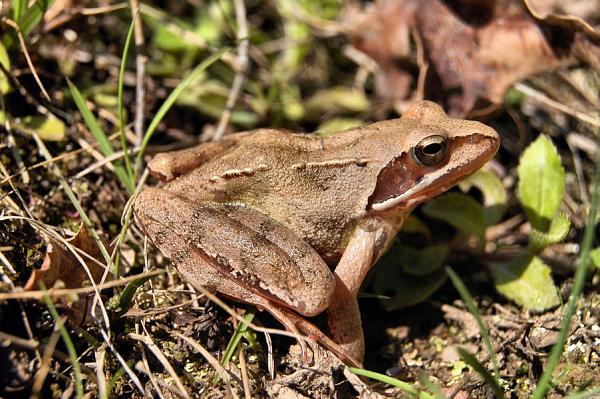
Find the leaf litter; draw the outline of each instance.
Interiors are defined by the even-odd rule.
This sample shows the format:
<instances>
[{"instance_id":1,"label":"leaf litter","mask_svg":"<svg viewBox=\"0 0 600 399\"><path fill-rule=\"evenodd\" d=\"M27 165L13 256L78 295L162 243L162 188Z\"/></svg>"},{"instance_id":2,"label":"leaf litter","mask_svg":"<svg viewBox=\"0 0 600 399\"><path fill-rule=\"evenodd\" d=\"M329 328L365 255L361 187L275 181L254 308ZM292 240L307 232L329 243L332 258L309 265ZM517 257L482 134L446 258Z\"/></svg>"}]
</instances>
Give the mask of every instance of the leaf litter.
<instances>
[{"instance_id":1,"label":"leaf litter","mask_svg":"<svg viewBox=\"0 0 600 399\"><path fill-rule=\"evenodd\" d=\"M563 138L574 131L590 139L593 130L577 121L577 113L594 116L598 89L598 5L590 1L422 1L387 1L318 5L310 1L295 7L247 5L251 33L251 74L232 113L232 131L259 126L278 126L309 131L336 118L345 123L391 117L412 99L436 99L455 115L479 114L500 131L506 144L499 158L505 171L500 180L508 196L489 202L483 189L464 186L464 191L479 201L483 190L484 205L497 208L492 217L484 206L485 221L501 224L523 213L515 197L517 157L540 130L547 133L556 146L566 170L565 197L560 208L572 219L584 219L585 196L594 146L567 147ZM115 395L167 392L173 387L166 363L171 365L188 391L219 396L225 389L210 383L217 372L174 336L179 332L217 353L224 350L232 330L224 311L189 290L172 271L137 289L132 309L123 316L118 309L110 310L112 324L108 340L93 319L87 330L95 344L85 341L78 322L87 309L71 319L70 334L86 351L81 361L93 362L97 342L110 344L103 370ZM54 161L67 176L74 176L96 160L80 147L95 149L94 139L79 124L60 74L71 75L87 97L95 102L104 129L111 134L110 110L120 50L129 21L127 13L98 11L94 16L81 7L57 1L43 23L27 37L29 53L54 102L48 109L67 126L59 141L47 144L55 156L74 154ZM428 247L444 248L444 261L462 272L497 346L501 375L513 397L528 396L541 371L561 319L560 307L537 313L515 305L496 293L487 264L526 249L531 227L526 223L485 226L503 232L486 244L484 256L454 227L417 210L414 225L426 225L435 235L423 234L423 228L402 234L401 241L415 252ZM361 299L369 349L366 366L416 383L425 371L438 386L475 398L490 395L482 380L448 349L464 346L484 360L486 351L464 305L449 284L421 295L424 302L405 308L396 303L388 313L375 299ZM296 348L278 337L259 337L258 346L244 350L253 395L355 396L359 392L396 398L400 391L379 384L362 387L358 381L347 378L342 365L327 357L308 372L300 362ZM34 268L52 266L42 275L48 289L61 279L68 288L89 284L84 269L63 246L43 236L27 222L4 218L0 231L0 251L16 273L3 272L2 293L9 293L25 285ZM27 186L18 180L22 169L3 141L0 156L12 179L2 175L3 216L13 216L26 209L53 230L78 230L79 218L54 178L44 166L29 170L33 180ZM597 327L600 306L595 275L581 301L551 398L600 383L593 378L600 365ZM195 133L216 124L229 90L227 62L218 71L206 73L209 84L199 83L193 98L166 118L155 141L157 151L177 139L193 143ZM127 197L111 172L100 165L83 177L69 180L97 230L115 238ZM155 110L181 73L192 68L204 46L182 39L175 48L156 48L152 45L169 43L168 37L154 36L149 44L146 109ZM205 33L204 42L216 47L232 28L216 4L195 20L190 5L163 5L170 18L161 22L162 31L147 25L148 33L193 38ZM30 337L41 341L52 333L47 311L36 301L0 302L0 331L13 337ZM16 339L5 341L10 343L0 349L2 395L27 392L35 373L36 352ZM564 244L548 246L540 255L556 282L562 302L568 294L581 229L571 227ZM5 92L8 118L32 118L43 103L37 98L35 81L25 73L17 76L22 88ZM146 245L134 225L127 233L125 275L138 274L146 264L166 266L168 262ZM69 392L71 375L61 342L51 364L60 373L47 375L43 393ZM15 126L14 132L25 166L40 165L34 142ZM125 337L132 329L149 335L164 358L155 357L147 344ZM11 67L28 68L15 47L8 48ZM82 228L79 246L97 260L93 245ZM240 381L242 362L235 356L227 371ZM134 104L132 77L129 67L126 75L128 104ZM528 93L515 96L514 83L527 78ZM95 279L106 269L88 258ZM507 100L515 110L512 118L500 113ZM411 288L420 286L418 272L413 271ZM64 302L63 312L83 301ZM278 326L260 312L261 323ZM99 392L93 382L86 383L87 392ZM118 293L103 290L103 302ZM397 288L388 277L384 289ZM233 389L243 395L243 387L234 383ZM430 286L437 288L442 280L435 278ZM382 265L376 272L389 276ZM578 162L582 173L572 173ZM368 56L362 59L352 48ZM73 32L82 32L74 42Z\"/></svg>"}]
</instances>

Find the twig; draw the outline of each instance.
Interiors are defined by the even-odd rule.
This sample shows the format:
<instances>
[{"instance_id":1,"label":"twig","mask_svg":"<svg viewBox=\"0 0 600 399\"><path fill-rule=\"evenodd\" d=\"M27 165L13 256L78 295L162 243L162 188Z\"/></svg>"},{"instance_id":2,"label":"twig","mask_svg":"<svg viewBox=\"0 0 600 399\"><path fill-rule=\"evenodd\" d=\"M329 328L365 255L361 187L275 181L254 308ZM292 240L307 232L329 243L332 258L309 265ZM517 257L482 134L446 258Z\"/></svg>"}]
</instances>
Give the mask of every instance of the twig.
<instances>
[{"instance_id":1,"label":"twig","mask_svg":"<svg viewBox=\"0 0 600 399\"><path fill-rule=\"evenodd\" d=\"M8 18L4 18L2 21L11 27L16 31L19 41L21 47L26 59L26 61L34 78L40 89L40 90L48 102L51 102L51 99L46 90L40 79L32 62L29 54L27 50L26 44L23 37L19 27L17 23Z\"/></svg>"},{"instance_id":2,"label":"twig","mask_svg":"<svg viewBox=\"0 0 600 399\"><path fill-rule=\"evenodd\" d=\"M244 391L245 399L250 399L252 398L250 386L249 381L247 365L245 359L245 353L244 346L242 343L239 347L238 354L240 365L242 379Z\"/></svg>"},{"instance_id":3,"label":"twig","mask_svg":"<svg viewBox=\"0 0 600 399\"><path fill-rule=\"evenodd\" d=\"M57 344L60 337L60 333L58 329L55 329L52 333L44 350L41 364L40 365L32 387L32 392L30 398L35 399L39 398L41 390L45 381L47 375L50 369L49 367L52 356L55 350Z\"/></svg>"},{"instance_id":4,"label":"twig","mask_svg":"<svg viewBox=\"0 0 600 399\"><path fill-rule=\"evenodd\" d=\"M98 380L98 397L102 399L108 399L107 384L108 380L104 371L105 364L106 350L106 345L105 343L98 347L94 352L96 363L96 373Z\"/></svg>"},{"instance_id":5,"label":"twig","mask_svg":"<svg viewBox=\"0 0 600 399\"><path fill-rule=\"evenodd\" d=\"M565 105L554 100L537 90L522 83L515 83L514 88L523 93L552 108L576 118L597 128L600 127L600 119L575 110Z\"/></svg>"},{"instance_id":6,"label":"twig","mask_svg":"<svg viewBox=\"0 0 600 399\"><path fill-rule=\"evenodd\" d=\"M21 208L15 203L14 206L16 213L22 215L26 215L33 220L33 216L28 208L27 203L22 196L19 190L17 189L3 163L0 161L0 171L5 178L3 181L8 181L9 184L12 190L16 195L21 203L24 210L24 213ZM13 200L8 197L11 202Z\"/></svg>"},{"instance_id":7,"label":"twig","mask_svg":"<svg viewBox=\"0 0 600 399\"><path fill-rule=\"evenodd\" d=\"M165 269L156 269L154 270L108 282L103 284L99 284L94 287L85 287L74 289L49 289L46 291L35 290L37 291L23 291L8 293L0 293L0 300L19 299L32 299L41 300L46 293L51 298L63 297L64 296L85 294L94 292L96 288L102 290L124 285L141 278L149 277L161 274L165 272Z\"/></svg>"},{"instance_id":8,"label":"twig","mask_svg":"<svg viewBox=\"0 0 600 399\"><path fill-rule=\"evenodd\" d=\"M136 47L136 105L134 125L134 130L136 134L136 145L139 146L143 140L144 130L144 109L145 87L144 83L147 58L144 54L144 41L143 28L141 16L139 11L140 7L139 0L130 0L131 11L136 10L134 14L135 23L134 28L134 35Z\"/></svg>"},{"instance_id":9,"label":"twig","mask_svg":"<svg viewBox=\"0 0 600 399\"><path fill-rule=\"evenodd\" d=\"M79 179L99 168L105 166L110 169L112 168L112 162L116 160L124 157L124 151L120 150L98 160L86 168L78 172L74 177L74 179ZM127 152L131 155L136 154L139 148L129 148Z\"/></svg>"},{"instance_id":10,"label":"twig","mask_svg":"<svg viewBox=\"0 0 600 399\"><path fill-rule=\"evenodd\" d=\"M8 342L9 345L14 345L31 350L38 348L40 344L37 340L33 339L26 339L10 334L0 331L0 342L4 343Z\"/></svg>"},{"instance_id":11,"label":"twig","mask_svg":"<svg viewBox=\"0 0 600 399\"><path fill-rule=\"evenodd\" d=\"M191 398L185 387L179 378L177 374L170 363L166 357L161 351L160 349L148 335L143 335L135 333L130 333L128 336L131 338L141 342L145 344L148 348L160 362L161 364L167 371L175 383L178 389L181 396L187 399Z\"/></svg>"},{"instance_id":12,"label":"twig","mask_svg":"<svg viewBox=\"0 0 600 399\"><path fill-rule=\"evenodd\" d=\"M230 387L231 379L229 374L223 367L215 357L210 354L204 347L197 342L188 337L185 336L177 331L176 335L187 343L195 350L199 352L208 362L215 370L219 375L226 385L225 386L228 392L230 397L238 398L237 393Z\"/></svg>"},{"instance_id":13,"label":"twig","mask_svg":"<svg viewBox=\"0 0 600 399\"><path fill-rule=\"evenodd\" d=\"M76 156L83 152L87 152L89 153L99 146L99 143L88 144L86 143L85 147L80 148L72 151L66 152L35 164L27 167L22 168L17 172L11 175L8 175L1 180L0 181L0 186L7 183L7 182L23 173L39 168L44 167L55 162L68 159ZM110 141L116 136L114 135L108 137ZM78 143L81 145L82 143Z\"/></svg>"}]
</instances>

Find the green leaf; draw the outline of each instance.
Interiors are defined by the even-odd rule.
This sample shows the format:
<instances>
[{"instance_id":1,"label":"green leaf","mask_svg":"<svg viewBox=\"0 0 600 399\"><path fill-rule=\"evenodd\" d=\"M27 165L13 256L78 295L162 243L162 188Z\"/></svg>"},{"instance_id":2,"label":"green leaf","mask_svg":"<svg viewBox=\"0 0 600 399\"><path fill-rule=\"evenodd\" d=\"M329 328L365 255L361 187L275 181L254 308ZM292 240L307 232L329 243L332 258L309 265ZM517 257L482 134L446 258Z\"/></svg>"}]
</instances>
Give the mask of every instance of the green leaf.
<instances>
[{"instance_id":1,"label":"green leaf","mask_svg":"<svg viewBox=\"0 0 600 399\"><path fill-rule=\"evenodd\" d=\"M588 218L581 246L580 257L578 261L575 273L573 286L566 306L562 315L563 319L561 326L560 333L547 361L544 366L544 371L537 382L536 388L532 395L532 399L541 399L545 398L548 390L552 384L553 374L562 359L570 328L571 323L578 307L578 301L584 290L589 263L592 245L595 239L595 230L597 223L598 208L600 201L600 153L597 152L595 159L595 169L591 193L592 193L589 209ZM597 141L597 146L600 145L600 130L596 133Z\"/></svg>"},{"instance_id":2,"label":"green leaf","mask_svg":"<svg viewBox=\"0 0 600 399\"><path fill-rule=\"evenodd\" d=\"M146 276L132 281L128 284L120 295L118 304L120 312L126 312L130 307L132 303L133 298L138 289L143 286L143 285L154 276Z\"/></svg>"},{"instance_id":3,"label":"green leaf","mask_svg":"<svg viewBox=\"0 0 600 399\"><path fill-rule=\"evenodd\" d=\"M20 9L21 17L18 23L21 34L26 38L29 34L41 21L46 11L50 8L54 1L55 0L37 0L26 10ZM17 36L15 32L10 32L10 34L4 35L3 40L4 44L7 48L11 48L13 44L17 42Z\"/></svg>"},{"instance_id":4,"label":"green leaf","mask_svg":"<svg viewBox=\"0 0 600 399\"><path fill-rule=\"evenodd\" d=\"M66 128L63 121L51 115L33 115L21 118L14 121L14 127L28 134L37 134L42 140L49 141L61 141L65 139L66 135Z\"/></svg>"},{"instance_id":5,"label":"green leaf","mask_svg":"<svg viewBox=\"0 0 600 399\"><path fill-rule=\"evenodd\" d=\"M239 344L241 339L249 329L248 323L251 323L256 313L256 308L249 308L246 314L244 315L244 319L247 323L239 323L236 329L229 342L222 359L221 362L222 365L227 365L233 355Z\"/></svg>"},{"instance_id":6,"label":"green leaf","mask_svg":"<svg viewBox=\"0 0 600 399\"><path fill-rule=\"evenodd\" d=\"M590 251L590 255L592 262L592 263L596 268L600 269L600 247L598 247Z\"/></svg>"},{"instance_id":7,"label":"green leaf","mask_svg":"<svg viewBox=\"0 0 600 399\"><path fill-rule=\"evenodd\" d=\"M170 52L180 52L193 49L195 47L179 35L175 33L168 27L161 23L157 23L153 30L152 42L156 48ZM189 30L189 26L185 26L185 30Z\"/></svg>"},{"instance_id":8,"label":"green leaf","mask_svg":"<svg viewBox=\"0 0 600 399\"><path fill-rule=\"evenodd\" d=\"M24 11L27 7L27 0L11 0L10 5L11 3L11 17L14 21L18 23Z\"/></svg>"},{"instance_id":9,"label":"green leaf","mask_svg":"<svg viewBox=\"0 0 600 399\"><path fill-rule=\"evenodd\" d=\"M418 218L414 215L410 214L405 220L402 226L401 232L409 234L421 234L427 238L431 238L431 232L425 223L424 223Z\"/></svg>"},{"instance_id":10,"label":"green leaf","mask_svg":"<svg viewBox=\"0 0 600 399\"><path fill-rule=\"evenodd\" d=\"M527 255L516 258L509 262L503 263L492 263L491 269L496 288L500 293L522 306L530 310L537 311L542 311L556 306L560 303L560 299L557 288L552 280L550 268L545 264L538 257Z\"/></svg>"},{"instance_id":11,"label":"green leaf","mask_svg":"<svg viewBox=\"0 0 600 399\"><path fill-rule=\"evenodd\" d=\"M525 97L525 94L519 90L512 88L506 93L505 98L505 102L508 106L515 107L519 107L521 103Z\"/></svg>"},{"instance_id":12,"label":"green leaf","mask_svg":"<svg viewBox=\"0 0 600 399\"><path fill-rule=\"evenodd\" d=\"M382 300L382 303L387 310L395 310L404 307L413 305L423 301L436 291L445 281L447 276L443 269L439 268L428 274L420 275L412 275L407 273L395 262L384 259L382 259L382 264L378 266L374 279L374 288L376 293L391 298Z\"/></svg>"},{"instance_id":13,"label":"green leaf","mask_svg":"<svg viewBox=\"0 0 600 399\"><path fill-rule=\"evenodd\" d=\"M498 364L489 332L484 322L472 296L458 275L447 265L446 271L467 307L469 311L475 318L487 349L494 368L494 374L492 379L498 384L499 372Z\"/></svg>"},{"instance_id":14,"label":"green leaf","mask_svg":"<svg viewBox=\"0 0 600 399\"><path fill-rule=\"evenodd\" d=\"M435 244L427 246L421 249L417 249L407 245L397 244L392 247L384 256L383 262L387 265L388 262L394 265L395 268L398 263L405 273L420 276L429 274L442 266L449 252L449 247L445 244Z\"/></svg>"},{"instance_id":15,"label":"green leaf","mask_svg":"<svg viewBox=\"0 0 600 399\"><path fill-rule=\"evenodd\" d=\"M287 87L287 90L282 90L280 99L282 107L283 115L290 120L295 121L299 121L305 116L306 112L305 105L301 99L300 91L298 86Z\"/></svg>"},{"instance_id":16,"label":"green leaf","mask_svg":"<svg viewBox=\"0 0 600 399\"><path fill-rule=\"evenodd\" d=\"M319 90L316 94L309 99L306 104L308 114L316 114L321 115L326 112L330 113L334 110L338 109L342 111L349 111L357 113L365 111L370 107L370 103L365 94L361 91L351 89L343 87L334 87L332 88Z\"/></svg>"},{"instance_id":17,"label":"green leaf","mask_svg":"<svg viewBox=\"0 0 600 399\"><path fill-rule=\"evenodd\" d=\"M505 210L507 201L507 197L506 190L502 182L498 176L489 170L480 169L459 184L460 189L466 193L474 186L482 192L485 206L484 210L486 225L489 226L500 221Z\"/></svg>"},{"instance_id":18,"label":"green leaf","mask_svg":"<svg viewBox=\"0 0 600 399\"><path fill-rule=\"evenodd\" d=\"M338 132L361 126L365 124L362 120L358 119L350 118L333 118L321 124L317 129L315 134L320 137L325 137Z\"/></svg>"},{"instance_id":19,"label":"green leaf","mask_svg":"<svg viewBox=\"0 0 600 399\"><path fill-rule=\"evenodd\" d=\"M519 184L518 196L524 208L528 219L534 228L541 231L546 231L559 208L564 194L565 172L556 149L549 138L541 134L525 151L521 157L518 168Z\"/></svg>"},{"instance_id":20,"label":"green leaf","mask_svg":"<svg viewBox=\"0 0 600 399\"><path fill-rule=\"evenodd\" d=\"M561 212L552 219L548 232L544 232L534 229L531 232L529 236L531 250L536 253L541 251L546 247L553 244L559 243L565 239L569 231L570 225L570 220L566 214Z\"/></svg>"},{"instance_id":21,"label":"green leaf","mask_svg":"<svg viewBox=\"0 0 600 399\"><path fill-rule=\"evenodd\" d=\"M10 71L10 60L6 49L4 45L0 41L0 64L8 71ZM11 88L10 82L8 78L2 70L0 70L0 93L3 95L7 94Z\"/></svg>"},{"instance_id":22,"label":"green leaf","mask_svg":"<svg viewBox=\"0 0 600 399\"><path fill-rule=\"evenodd\" d=\"M482 242L485 240L485 217L482 205L469 196L459 193L448 193L434 199L426 204L423 208L423 212L429 216L446 222L461 231L468 234L473 234L480 238Z\"/></svg>"}]
</instances>

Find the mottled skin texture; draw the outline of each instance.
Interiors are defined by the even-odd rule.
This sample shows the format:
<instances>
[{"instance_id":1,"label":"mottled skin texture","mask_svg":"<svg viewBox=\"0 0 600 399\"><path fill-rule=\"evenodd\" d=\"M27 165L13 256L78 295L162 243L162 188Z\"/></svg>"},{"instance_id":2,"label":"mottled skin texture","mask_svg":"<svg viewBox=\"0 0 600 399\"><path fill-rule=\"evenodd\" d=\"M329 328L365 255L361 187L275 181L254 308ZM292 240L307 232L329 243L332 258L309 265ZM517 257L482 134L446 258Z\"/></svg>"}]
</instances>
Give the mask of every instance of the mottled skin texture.
<instances>
[{"instance_id":1,"label":"mottled skin texture","mask_svg":"<svg viewBox=\"0 0 600 399\"><path fill-rule=\"evenodd\" d=\"M217 143L204 144L188 150L158 155L149 166L154 175L169 182L162 188L148 188L136 200L135 211L137 221L163 253L172 258L179 271L196 286L204 286L238 300L255 304L268 310L292 330L298 329L315 337L350 363L356 364L362 360L364 347L356 294L366 273L391 241L408 213L419 203L443 191L480 167L495 154L499 143L497 134L490 128L477 122L451 119L435 104L421 101L410 107L401 119L388 120L323 138L268 129L232 135ZM438 151L442 158L429 166L421 163L413 150L431 138L443 138L444 147L428 146L425 151ZM328 308L329 339L293 312L308 316L318 314Z\"/></svg>"}]
</instances>

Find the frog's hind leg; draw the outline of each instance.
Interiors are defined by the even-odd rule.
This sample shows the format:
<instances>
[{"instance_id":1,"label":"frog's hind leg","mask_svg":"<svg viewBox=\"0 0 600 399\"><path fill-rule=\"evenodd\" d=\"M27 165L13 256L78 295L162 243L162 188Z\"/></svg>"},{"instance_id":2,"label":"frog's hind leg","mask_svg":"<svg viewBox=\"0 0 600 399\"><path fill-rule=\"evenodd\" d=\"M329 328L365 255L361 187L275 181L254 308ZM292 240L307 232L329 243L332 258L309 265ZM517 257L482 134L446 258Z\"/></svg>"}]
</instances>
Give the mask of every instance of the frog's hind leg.
<instances>
[{"instance_id":1,"label":"frog's hind leg","mask_svg":"<svg viewBox=\"0 0 600 399\"><path fill-rule=\"evenodd\" d=\"M238 133L226 136L219 141L204 143L185 149L157 154L149 163L148 167L153 175L163 181L170 181L189 172L235 146L244 138L248 136L248 133Z\"/></svg>"},{"instance_id":2,"label":"frog's hind leg","mask_svg":"<svg viewBox=\"0 0 600 399\"><path fill-rule=\"evenodd\" d=\"M320 313L327 308L335 287L333 275L326 264L312 248L288 229L256 210L239 206L210 203L196 203L169 191L153 188L149 188L140 193L135 205L136 219L158 248L194 281L204 279L200 276L209 270L211 274L233 282L254 294L293 309L303 315L312 316Z\"/></svg>"}]
</instances>

